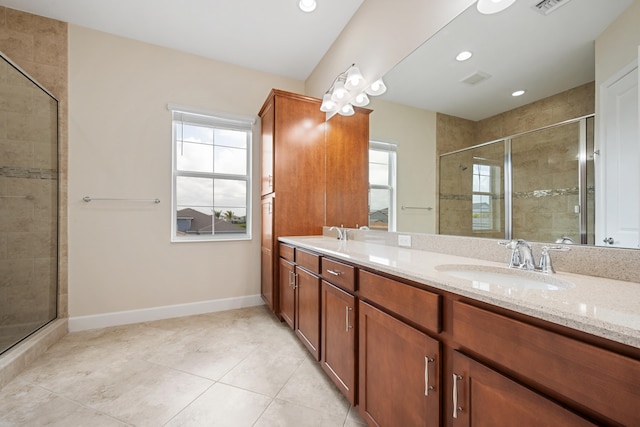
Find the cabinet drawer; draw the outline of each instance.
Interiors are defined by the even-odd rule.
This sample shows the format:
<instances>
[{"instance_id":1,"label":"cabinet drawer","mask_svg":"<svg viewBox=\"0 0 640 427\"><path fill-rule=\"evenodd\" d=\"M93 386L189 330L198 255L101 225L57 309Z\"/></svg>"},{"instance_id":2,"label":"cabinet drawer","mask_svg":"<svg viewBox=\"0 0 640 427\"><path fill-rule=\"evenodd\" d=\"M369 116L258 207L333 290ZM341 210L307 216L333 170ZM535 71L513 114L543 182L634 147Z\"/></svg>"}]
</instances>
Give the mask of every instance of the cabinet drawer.
<instances>
[{"instance_id":1,"label":"cabinet drawer","mask_svg":"<svg viewBox=\"0 0 640 427\"><path fill-rule=\"evenodd\" d=\"M563 400L574 403L580 410L601 415L623 425L638 425L640 418L640 367L640 361L516 320L460 302L453 302L453 337L462 347L482 355L496 365L514 373L539 389L552 396L564 396Z\"/></svg>"},{"instance_id":2,"label":"cabinet drawer","mask_svg":"<svg viewBox=\"0 0 640 427\"><path fill-rule=\"evenodd\" d=\"M441 332L440 311L440 296L431 292L427 291L390 279L368 272L359 270L359 292L361 297L369 300L402 317L428 329L437 332Z\"/></svg>"},{"instance_id":3,"label":"cabinet drawer","mask_svg":"<svg viewBox=\"0 0 640 427\"><path fill-rule=\"evenodd\" d=\"M296 258L295 260L296 264L304 268L313 273L320 274L320 262L321 258L319 255L303 250L299 248L296 248Z\"/></svg>"},{"instance_id":4,"label":"cabinet drawer","mask_svg":"<svg viewBox=\"0 0 640 427\"><path fill-rule=\"evenodd\" d=\"M351 266L326 258L322 258L321 264L322 268L322 275L324 279L336 285L353 292L355 291L355 274L356 270L355 267Z\"/></svg>"},{"instance_id":5,"label":"cabinet drawer","mask_svg":"<svg viewBox=\"0 0 640 427\"><path fill-rule=\"evenodd\" d=\"M294 261L295 248L292 246L283 243L279 243L279 255L280 257L292 262Z\"/></svg>"}]
</instances>

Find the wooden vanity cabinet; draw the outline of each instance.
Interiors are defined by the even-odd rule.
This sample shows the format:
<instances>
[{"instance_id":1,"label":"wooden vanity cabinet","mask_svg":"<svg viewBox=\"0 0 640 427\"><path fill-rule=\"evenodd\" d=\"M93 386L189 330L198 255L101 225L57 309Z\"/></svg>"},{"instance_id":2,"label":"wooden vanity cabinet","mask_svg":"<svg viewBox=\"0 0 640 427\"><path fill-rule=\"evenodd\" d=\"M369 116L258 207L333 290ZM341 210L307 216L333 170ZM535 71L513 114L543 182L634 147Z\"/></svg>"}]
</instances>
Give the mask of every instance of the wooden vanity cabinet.
<instances>
[{"instance_id":1,"label":"wooden vanity cabinet","mask_svg":"<svg viewBox=\"0 0 640 427\"><path fill-rule=\"evenodd\" d=\"M357 332L356 323L357 319L356 304L356 297L352 294L331 284L323 279L322 284L322 309L321 316L322 326L321 330L322 344L321 366L334 383L342 392L350 403L354 405L356 401L356 354Z\"/></svg>"},{"instance_id":2,"label":"wooden vanity cabinet","mask_svg":"<svg viewBox=\"0 0 640 427\"><path fill-rule=\"evenodd\" d=\"M279 278L279 313L282 320L288 324L291 329L295 330L296 327L295 322L296 315L295 314L296 289L297 283L295 264L281 257L280 259Z\"/></svg>"},{"instance_id":3,"label":"wooden vanity cabinet","mask_svg":"<svg viewBox=\"0 0 640 427\"><path fill-rule=\"evenodd\" d=\"M322 341L321 366L334 383L342 392L353 406L357 398L356 392L357 330L357 306L355 294L356 288L356 275L357 269L353 266L324 256L321 260L322 290L322 320L321 337Z\"/></svg>"},{"instance_id":4,"label":"wooden vanity cabinet","mask_svg":"<svg viewBox=\"0 0 640 427\"><path fill-rule=\"evenodd\" d=\"M321 103L318 99L276 90L272 90L259 113L261 120L261 189L263 204L263 225L262 234L271 233L271 239L262 238L262 297L275 314L279 315L281 311L278 306L281 299L278 294L280 289L279 257L277 239L283 235L317 235L321 233L324 222L324 166L325 144L324 130L325 114L319 110ZM265 229L265 217L268 211L267 200L270 200L270 221Z\"/></svg>"},{"instance_id":5,"label":"wooden vanity cabinet","mask_svg":"<svg viewBox=\"0 0 640 427\"><path fill-rule=\"evenodd\" d=\"M342 225L349 227L368 224L368 168L369 114L371 110L358 108L352 117L335 116L327 123L325 113L320 111L321 99L273 89L265 101L259 113L261 120L261 192L263 207L263 234L268 233L270 238L262 238L262 297L275 314L279 314L279 259L277 241L279 236L321 235L323 225Z\"/></svg>"},{"instance_id":6,"label":"wooden vanity cabinet","mask_svg":"<svg viewBox=\"0 0 640 427\"><path fill-rule=\"evenodd\" d=\"M297 284L296 307L296 334L312 355L316 360L320 360L320 295L321 279L317 276L303 269L296 267Z\"/></svg>"},{"instance_id":7,"label":"wooden vanity cabinet","mask_svg":"<svg viewBox=\"0 0 640 427\"><path fill-rule=\"evenodd\" d=\"M557 426L567 427L590 426L596 425L540 394L516 382L480 363L456 351L453 355L452 378L452 413L448 414L454 427L524 427Z\"/></svg>"},{"instance_id":8,"label":"wooden vanity cabinet","mask_svg":"<svg viewBox=\"0 0 640 427\"><path fill-rule=\"evenodd\" d=\"M287 283L293 263L289 259L295 253L294 275L297 279L296 313L293 324L299 337L316 358L319 350L321 367L370 426L392 427L397 426L498 426L640 426L640 350L578 332L568 328L424 285L296 248L281 246L283 283ZM290 318L285 309L289 303L283 300L283 318Z\"/></svg>"},{"instance_id":9,"label":"wooden vanity cabinet","mask_svg":"<svg viewBox=\"0 0 640 427\"><path fill-rule=\"evenodd\" d=\"M459 301L454 301L452 305L453 317L452 326L453 338L463 351L482 359L496 369L506 373L551 399L561 401L586 416L596 419L605 424L630 426L640 424L640 361L543 328Z\"/></svg>"},{"instance_id":10,"label":"wooden vanity cabinet","mask_svg":"<svg viewBox=\"0 0 640 427\"><path fill-rule=\"evenodd\" d=\"M385 426L440 426L441 391L440 378L442 370L441 343L413 325L435 334L441 330L440 295L376 274L359 269L358 274L360 303L359 308L359 411L370 425Z\"/></svg>"},{"instance_id":11,"label":"wooden vanity cabinet","mask_svg":"<svg viewBox=\"0 0 640 427\"><path fill-rule=\"evenodd\" d=\"M280 256L279 281L279 314L282 320L290 326L315 359L319 361L320 355L320 292L321 280L319 276L320 268L320 256L302 249L279 243Z\"/></svg>"},{"instance_id":12,"label":"wooden vanity cabinet","mask_svg":"<svg viewBox=\"0 0 640 427\"><path fill-rule=\"evenodd\" d=\"M326 162L326 225L343 225L349 228L368 225L369 177L368 159L369 147L369 115L372 110L356 108L356 113L351 116L342 116L338 114L331 118L326 124L327 141Z\"/></svg>"},{"instance_id":13,"label":"wooden vanity cabinet","mask_svg":"<svg viewBox=\"0 0 640 427\"><path fill-rule=\"evenodd\" d=\"M359 307L359 412L370 426L440 426L441 393L439 384L441 352L439 342L414 328L384 312L360 300Z\"/></svg>"},{"instance_id":14,"label":"wooden vanity cabinet","mask_svg":"<svg viewBox=\"0 0 640 427\"><path fill-rule=\"evenodd\" d=\"M274 284L274 270L273 266L278 263L278 259L275 249L277 245L277 239L274 239L273 228L273 214L275 198L274 195L269 195L262 198L261 203L261 224L262 228L261 239L261 296L269 308L274 312L278 309L279 285Z\"/></svg>"}]
</instances>

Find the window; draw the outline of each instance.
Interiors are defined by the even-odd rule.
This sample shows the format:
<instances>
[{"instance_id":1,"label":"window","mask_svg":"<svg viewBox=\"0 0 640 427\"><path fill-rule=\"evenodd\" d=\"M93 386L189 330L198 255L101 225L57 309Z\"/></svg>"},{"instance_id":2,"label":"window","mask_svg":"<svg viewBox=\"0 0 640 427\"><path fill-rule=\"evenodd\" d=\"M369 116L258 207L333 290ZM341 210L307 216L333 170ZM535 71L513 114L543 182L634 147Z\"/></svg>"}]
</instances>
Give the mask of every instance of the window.
<instances>
[{"instance_id":1,"label":"window","mask_svg":"<svg viewBox=\"0 0 640 427\"><path fill-rule=\"evenodd\" d=\"M371 141L369 148L369 227L373 229L391 231L395 231L396 205L395 201L396 197L396 144Z\"/></svg>"},{"instance_id":2,"label":"window","mask_svg":"<svg viewBox=\"0 0 640 427\"><path fill-rule=\"evenodd\" d=\"M172 241L186 241L237 240L250 238L251 155L252 132L253 118L233 118L196 112L169 106L173 117L173 136Z\"/></svg>"},{"instance_id":3,"label":"window","mask_svg":"<svg viewBox=\"0 0 640 427\"><path fill-rule=\"evenodd\" d=\"M500 210L498 205L493 201L500 199L500 167L483 164L473 164L472 185L472 231L491 231L500 229Z\"/></svg>"}]
</instances>

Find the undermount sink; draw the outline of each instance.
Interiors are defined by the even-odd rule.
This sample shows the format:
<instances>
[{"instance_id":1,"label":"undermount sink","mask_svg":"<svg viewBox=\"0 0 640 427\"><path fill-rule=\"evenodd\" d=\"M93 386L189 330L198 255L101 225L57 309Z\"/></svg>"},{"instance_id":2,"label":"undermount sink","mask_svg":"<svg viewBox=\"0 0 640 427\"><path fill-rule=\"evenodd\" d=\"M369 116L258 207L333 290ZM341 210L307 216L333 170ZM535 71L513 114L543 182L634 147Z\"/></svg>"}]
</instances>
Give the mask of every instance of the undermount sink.
<instances>
[{"instance_id":1,"label":"undermount sink","mask_svg":"<svg viewBox=\"0 0 640 427\"><path fill-rule=\"evenodd\" d=\"M486 290L497 290L492 288L519 290L533 289L538 290L564 290L573 288L575 284L553 276L531 271L479 265L465 265L441 265L436 267L436 270L453 277L468 280L473 282L473 287Z\"/></svg>"}]
</instances>

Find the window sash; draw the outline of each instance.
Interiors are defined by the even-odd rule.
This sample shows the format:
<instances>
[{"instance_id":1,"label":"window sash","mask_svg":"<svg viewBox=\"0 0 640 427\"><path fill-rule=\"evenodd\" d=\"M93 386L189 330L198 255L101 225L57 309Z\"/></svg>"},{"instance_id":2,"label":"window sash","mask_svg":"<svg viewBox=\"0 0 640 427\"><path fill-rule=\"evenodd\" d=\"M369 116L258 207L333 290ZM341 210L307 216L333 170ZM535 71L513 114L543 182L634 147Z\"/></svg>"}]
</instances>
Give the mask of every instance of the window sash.
<instances>
[{"instance_id":1,"label":"window sash","mask_svg":"<svg viewBox=\"0 0 640 427\"><path fill-rule=\"evenodd\" d=\"M171 105L167 106L172 113L172 213L171 242L235 240L251 240L251 169L253 132L254 118L209 112L202 110L188 110L183 107L179 108ZM215 184L216 180L238 181L244 183L245 192L244 203L244 208L246 216L246 227L243 233L230 232L232 233L215 234L215 214L211 211L212 231L208 234L197 235L191 234L178 236L178 189L177 182L180 177L212 179L212 209L216 209L216 189ZM237 174L178 169L177 161L178 157L177 148L179 138L177 134L179 126L187 124L202 127L246 132L246 162L245 166L246 174ZM225 144L217 145L213 139L213 147L223 147Z\"/></svg>"},{"instance_id":2,"label":"window sash","mask_svg":"<svg viewBox=\"0 0 640 427\"><path fill-rule=\"evenodd\" d=\"M387 158L387 175L386 184L377 183L375 184L371 183L371 176L369 179L369 188L371 194L371 190L385 190L389 192L388 209L388 220L387 227L388 231L395 231L396 225L396 196L395 179L397 163L396 156L397 148L396 144L374 141L370 141L369 146L369 151L376 151L385 153Z\"/></svg>"}]
</instances>

